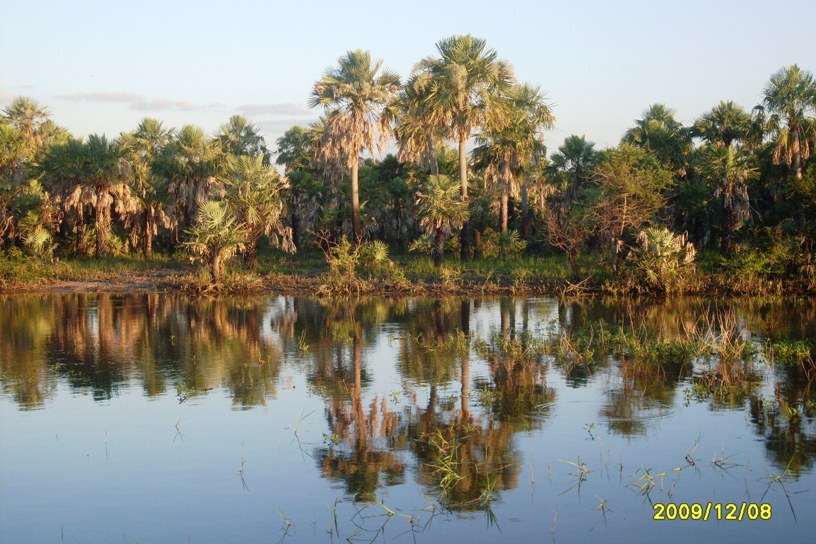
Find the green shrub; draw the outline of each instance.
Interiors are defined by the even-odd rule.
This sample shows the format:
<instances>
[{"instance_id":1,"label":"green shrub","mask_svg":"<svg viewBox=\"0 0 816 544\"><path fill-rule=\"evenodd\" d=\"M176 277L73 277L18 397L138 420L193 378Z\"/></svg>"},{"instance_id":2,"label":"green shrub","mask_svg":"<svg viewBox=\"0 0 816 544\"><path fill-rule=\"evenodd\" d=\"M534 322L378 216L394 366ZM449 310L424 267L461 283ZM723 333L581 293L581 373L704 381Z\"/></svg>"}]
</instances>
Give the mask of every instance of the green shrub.
<instances>
[{"instance_id":1,"label":"green shrub","mask_svg":"<svg viewBox=\"0 0 816 544\"><path fill-rule=\"evenodd\" d=\"M686 234L677 235L665 228L651 227L640 232L637 238L639 245L632 250L627 258L629 279L635 282L630 285L631 290L670 294L682 292L694 272L694 265L696 251L692 243L688 242Z\"/></svg>"}]
</instances>

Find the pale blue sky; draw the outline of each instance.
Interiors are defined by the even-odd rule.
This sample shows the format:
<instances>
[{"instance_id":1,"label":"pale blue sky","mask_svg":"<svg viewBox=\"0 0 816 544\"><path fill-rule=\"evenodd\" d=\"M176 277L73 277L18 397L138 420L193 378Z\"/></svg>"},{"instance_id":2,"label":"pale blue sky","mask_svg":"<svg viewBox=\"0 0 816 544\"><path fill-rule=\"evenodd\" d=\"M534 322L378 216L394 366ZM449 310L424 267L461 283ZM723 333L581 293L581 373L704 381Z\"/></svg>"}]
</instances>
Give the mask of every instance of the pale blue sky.
<instances>
[{"instance_id":1,"label":"pale blue sky","mask_svg":"<svg viewBox=\"0 0 816 544\"><path fill-rule=\"evenodd\" d=\"M550 98L557 119L555 128L546 134L547 144L553 150L570 134L584 134L601 147L616 145L625 129L652 103L661 102L676 110L678 119L687 125L722 99L733 100L749 109L761 101L762 88L772 73L793 62L810 71L816 70L816 3L812 0L758 1L523 1L300 2L129 0L0 0L0 107L19 94L32 97L51 109L54 120L78 136L96 132L114 136L134 128L145 115L155 117L174 127L192 122L211 132L237 112L259 125L270 144L291 124L305 124L317 116L305 104L314 81L348 49L365 48L404 78L421 58L435 53L434 42L451 35L468 33L481 37L514 67L518 79L542 86Z\"/></svg>"}]
</instances>

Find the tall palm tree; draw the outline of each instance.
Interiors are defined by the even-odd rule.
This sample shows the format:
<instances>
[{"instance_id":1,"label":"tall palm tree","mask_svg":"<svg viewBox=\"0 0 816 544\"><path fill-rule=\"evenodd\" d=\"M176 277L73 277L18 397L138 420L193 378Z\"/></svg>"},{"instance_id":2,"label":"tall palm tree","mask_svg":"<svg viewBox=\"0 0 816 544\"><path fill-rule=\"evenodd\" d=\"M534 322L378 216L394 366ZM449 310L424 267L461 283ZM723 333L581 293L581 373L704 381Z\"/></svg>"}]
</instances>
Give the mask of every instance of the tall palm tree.
<instances>
[{"instance_id":1,"label":"tall palm tree","mask_svg":"<svg viewBox=\"0 0 816 544\"><path fill-rule=\"evenodd\" d=\"M622 142L637 146L653 153L661 162L670 167L680 176L685 176L692 145L690 131L674 118L675 111L662 104L652 104L644 113L642 119L637 120L635 126L629 129L624 135Z\"/></svg>"},{"instance_id":2,"label":"tall palm tree","mask_svg":"<svg viewBox=\"0 0 816 544\"><path fill-rule=\"evenodd\" d=\"M399 78L395 72L385 69L380 72L382 60L372 61L370 53L355 49L338 59L338 66L327 70L323 77L315 83L309 102L310 107L323 107L327 115L321 150L324 155L330 158L339 158L347 168L351 168L352 218L355 243L360 244L362 240L358 181L359 157L363 150L380 151L388 135L388 118L381 115L382 111L399 90Z\"/></svg>"},{"instance_id":3,"label":"tall palm tree","mask_svg":"<svg viewBox=\"0 0 816 544\"><path fill-rule=\"evenodd\" d=\"M594 148L595 144L586 140L585 136L572 135L566 138L564 142L550 158L550 163L547 168L547 172L551 179L556 180L557 185L562 185L562 208L566 209L571 208L582 187L587 187L591 179L592 170L600 155Z\"/></svg>"},{"instance_id":4,"label":"tall palm tree","mask_svg":"<svg viewBox=\"0 0 816 544\"><path fill-rule=\"evenodd\" d=\"M172 138L173 130L165 128L159 120L145 117L140 123L135 131L122 135L121 139L124 155L131 167L130 185L134 196L138 199L140 208L138 229L141 234L142 253L146 259L152 258L153 238L157 233L157 219L164 219L167 223L167 217L162 210L162 206L167 187L164 178L156 174L155 163L159 155Z\"/></svg>"},{"instance_id":5,"label":"tall palm tree","mask_svg":"<svg viewBox=\"0 0 816 544\"><path fill-rule=\"evenodd\" d=\"M449 137L457 142L459 154L459 180L462 201L468 202L468 176L466 146L473 133L480 128L499 127L507 123L508 114L503 97L510 88L514 80L511 65L498 60L495 50L487 48L485 40L468 35L454 35L435 44L440 57L429 57L422 60L417 67L417 72L430 74L431 80L428 100L434 104L434 111L444 111L444 122ZM467 221L463 226L461 236L461 250L463 258L467 258L470 252L469 229Z\"/></svg>"},{"instance_id":6,"label":"tall palm tree","mask_svg":"<svg viewBox=\"0 0 816 544\"><path fill-rule=\"evenodd\" d=\"M124 204L129 208L132 203L129 189L124 182L129 173L128 166L116 141L110 141L103 135L91 134L84 144L84 155L81 165L81 176L86 184L92 187L95 193L95 203L96 256L108 255L108 240L112 224L111 209L114 203Z\"/></svg>"},{"instance_id":7,"label":"tall palm tree","mask_svg":"<svg viewBox=\"0 0 816 544\"><path fill-rule=\"evenodd\" d=\"M752 163L752 155L740 146L709 145L702 149L701 173L703 177L717 186L715 196L721 198L723 206L721 248L723 252L729 255L733 252L734 244L734 235L737 228L750 217L750 205L747 184L758 176L758 170Z\"/></svg>"},{"instance_id":8,"label":"tall palm tree","mask_svg":"<svg viewBox=\"0 0 816 544\"><path fill-rule=\"evenodd\" d=\"M168 184L168 193L173 202L176 217L182 229L187 228L192 225L196 213L200 206L207 201L212 191L215 173L218 165L217 158L218 153L216 147L200 128L190 125L185 125L168 144L164 146L156 161L156 172L165 178Z\"/></svg>"},{"instance_id":9,"label":"tall palm tree","mask_svg":"<svg viewBox=\"0 0 816 544\"><path fill-rule=\"evenodd\" d=\"M273 243L287 250L292 250L290 230L282 224L283 204L281 194L286 185L274 167L264 164L264 158L260 153L253 157L246 155L228 158L224 174L219 178L225 189L225 198L236 217L246 230L246 241L244 251L246 265L250 268L254 268L257 262L256 249L258 239L264 234L273 236Z\"/></svg>"},{"instance_id":10,"label":"tall palm tree","mask_svg":"<svg viewBox=\"0 0 816 544\"><path fill-rule=\"evenodd\" d=\"M773 132L776 144L773 156L774 164L785 164L789 166L798 180L802 178L803 163L809 158L812 145L816 145L816 120L813 116L816 111L816 85L812 74L806 70L802 70L795 64L784 68L772 75L764 90L763 106L769 115L768 122Z\"/></svg>"},{"instance_id":11,"label":"tall palm tree","mask_svg":"<svg viewBox=\"0 0 816 544\"><path fill-rule=\"evenodd\" d=\"M430 73L420 72L412 75L404 86L398 97L387 111L394 116L396 123L394 132L399 146L398 159L403 162L425 163L431 175L439 175L439 166L436 150L437 144L444 132L446 123L445 112L439 103L430 99L434 81Z\"/></svg>"},{"instance_id":12,"label":"tall palm tree","mask_svg":"<svg viewBox=\"0 0 816 544\"><path fill-rule=\"evenodd\" d=\"M135 212L133 195L125 181L130 175L130 166L123 158L118 142L109 140L103 135L91 134L85 142L71 138L64 143L51 146L44 156L40 168L48 187L58 195L64 211L76 211L77 251L82 254L86 253L85 208L93 208L95 219L96 243L96 256L105 256L108 252L108 241L112 223L111 210L115 206L121 217Z\"/></svg>"},{"instance_id":13,"label":"tall palm tree","mask_svg":"<svg viewBox=\"0 0 816 544\"><path fill-rule=\"evenodd\" d=\"M751 115L740 106L730 101L722 101L709 112L700 117L691 128L691 135L699 137L710 143L720 142L728 148L734 141L741 141L748 137L751 127Z\"/></svg>"},{"instance_id":14,"label":"tall palm tree","mask_svg":"<svg viewBox=\"0 0 816 544\"><path fill-rule=\"evenodd\" d=\"M257 127L241 115L233 115L228 122L222 125L216 137L217 144L225 155L241 156L239 155L261 156L265 164L269 164L271 155L266 145L265 139L260 135Z\"/></svg>"},{"instance_id":15,"label":"tall palm tree","mask_svg":"<svg viewBox=\"0 0 816 544\"><path fill-rule=\"evenodd\" d=\"M498 182L501 194L500 215L500 226L502 234L508 231L509 197L518 191L520 180L524 185L526 170L545 153L541 131L552 126L554 117L539 88L526 84L512 87L508 97L509 122L500 129L491 130L478 136L477 141L481 144L473 153L485 167L488 177Z\"/></svg>"},{"instance_id":16,"label":"tall palm tree","mask_svg":"<svg viewBox=\"0 0 816 544\"><path fill-rule=\"evenodd\" d=\"M12 102L3 112L8 122L18 130L25 142L26 150L31 154L38 148L42 146L44 138L43 127L48 121L50 116L48 109L40 105L35 101L27 97L17 97Z\"/></svg>"},{"instance_id":17,"label":"tall palm tree","mask_svg":"<svg viewBox=\"0 0 816 544\"><path fill-rule=\"evenodd\" d=\"M39 177L63 213L62 230L75 235L75 253L84 256L89 255L89 239L85 217L93 206L95 194L93 190L81 180L84 148L81 140L70 138L66 141L48 147L39 161L38 168Z\"/></svg>"},{"instance_id":18,"label":"tall palm tree","mask_svg":"<svg viewBox=\"0 0 816 544\"><path fill-rule=\"evenodd\" d=\"M310 129L299 126L293 126L277 139L276 164L283 166L288 181L288 185L285 192L291 230L292 241L295 251L299 250L301 246L301 233L308 229L317 214L320 188L317 182L317 172L314 166L314 156L313 135Z\"/></svg>"},{"instance_id":19,"label":"tall palm tree","mask_svg":"<svg viewBox=\"0 0 816 544\"><path fill-rule=\"evenodd\" d=\"M430 175L424 187L417 195L416 205L421 227L434 237L433 257L435 266L440 267L443 259L446 236L453 229L462 226L468 219L467 203L460 199L458 184L449 177L442 175Z\"/></svg>"}]
</instances>

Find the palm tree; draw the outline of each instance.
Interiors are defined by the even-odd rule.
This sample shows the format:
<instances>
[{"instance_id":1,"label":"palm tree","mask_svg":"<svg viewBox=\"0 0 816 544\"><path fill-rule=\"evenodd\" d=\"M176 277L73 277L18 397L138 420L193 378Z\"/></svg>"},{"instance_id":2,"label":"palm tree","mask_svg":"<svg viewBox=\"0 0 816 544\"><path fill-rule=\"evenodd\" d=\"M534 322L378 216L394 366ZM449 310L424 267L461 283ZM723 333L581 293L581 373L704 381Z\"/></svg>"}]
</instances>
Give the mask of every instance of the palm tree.
<instances>
[{"instance_id":1,"label":"palm tree","mask_svg":"<svg viewBox=\"0 0 816 544\"><path fill-rule=\"evenodd\" d=\"M442 175L431 175L423 189L417 193L416 207L421 227L434 237L433 257L435 266L441 266L446 238L452 229L460 227L468 220L467 204L460 198L458 185L449 177Z\"/></svg>"},{"instance_id":2,"label":"palm tree","mask_svg":"<svg viewBox=\"0 0 816 544\"><path fill-rule=\"evenodd\" d=\"M674 170L681 177L686 175L686 168L692 148L692 143L689 130L674 118L675 111L662 104L653 104L643 114L643 118L636 121L636 125L628 130L623 137L622 142L634 145L651 152L662 162Z\"/></svg>"},{"instance_id":3,"label":"palm tree","mask_svg":"<svg viewBox=\"0 0 816 544\"><path fill-rule=\"evenodd\" d=\"M399 90L399 77L393 72L384 68L379 76L382 60L372 61L370 53L355 49L338 59L339 66L328 70L320 80L315 83L309 103L310 107L322 106L328 115L320 151L327 157L341 160L346 167L351 169L352 219L355 242L359 245L362 241L358 182L359 156L364 149L380 151L389 132L387 125L389 118L381 115L383 109L393 98Z\"/></svg>"},{"instance_id":4,"label":"palm tree","mask_svg":"<svg viewBox=\"0 0 816 544\"><path fill-rule=\"evenodd\" d=\"M88 238L85 218L86 210L93 207L95 194L91 187L84 184L82 177L82 165L85 153L82 141L70 137L67 141L50 146L44 153L37 168L40 178L56 203L61 209L64 215L62 223L64 232L71 232L75 234L75 253L84 256L89 255ZM74 224L69 229L69 221Z\"/></svg>"},{"instance_id":5,"label":"palm tree","mask_svg":"<svg viewBox=\"0 0 816 544\"><path fill-rule=\"evenodd\" d=\"M758 176L758 170L752 163L752 156L741 146L708 145L702 150L701 173L703 177L717 186L715 196L722 198L723 207L721 248L723 252L729 255L733 252L735 230L750 217L750 206L747 183Z\"/></svg>"},{"instance_id":6,"label":"palm tree","mask_svg":"<svg viewBox=\"0 0 816 544\"><path fill-rule=\"evenodd\" d=\"M269 164L271 155L266 145L265 139L260 135L256 126L240 115L233 115L226 124L222 125L216 137L216 141L223 154L235 156L246 155L253 157L262 156L264 164Z\"/></svg>"},{"instance_id":7,"label":"palm tree","mask_svg":"<svg viewBox=\"0 0 816 544\"><path fill-rule=\"evenodd\" d=\"M185 125L168 144L164 146L156 161L155 171L168 182L167 190L172 201L176 217L182 228L189 228L199 207L209 199L217 166L217 149L200 128L190 125Z\"/></svg>"},{"instance_id":8,"label":"palm tree","mask_svg":"<svg viewBox=\"0 0 816 544\"><path fill-rule=\"evenodd\" d=\"M557 180L558 185L563 185L562 202L562 208L567 209L572 207L582 187L587 187L591 179L592 170L599 157L599 153L594 148L595 144L586 140L585 136L572 135L566 138L564 142L550 158L550 163L546 170L551 179Z\"/></svg>"},{"instance_id":9,"label":"palm tree","mask_svg":"<svg viewBox=\"0 0 816 544\"><path fill-rule=\"evenodd\" d=\"M509 122L502 128L489 131L480 135L477 140L481 145L473 153L485 167L487 176L497 182L501 191L500 220L501 233L506 233L508 229L509 197L518 190L518 182L520 178L524 181L526 170L545 154L541 130L552 126L554 117L539 88L526 84L512 87L509 97Z\"/></svg>"},{"instance_id":10,"label":"palm tree","mask_svg":"<svg viewBox=\"0 0 816 544\"><path fill-rule=\"evenodd\" d=\"M314 136L312 130L299 126L293 126L285 132L283 136L277 139L276 163L284 167L284 171L288 181L288 185L286 189L286 198L290 224L292 241L295 251L299 250L301 246L301 233L309 229L317 214L319 197L322 188L317 181L318 172L315 167L314 147L313 142Z\"/></svg>"},{"instance_id":11,"label":"palm tree","mask_svg":"<svg viewBox=\"0 0 816 544\"><path fill-rule=\"evenodd\" d=\"M748 137L751 129L751 115L732 101L720 101L718 105L698 119L691 128L691 134L701 138L710 143L720 142L728 148L734 141L741 141Z\"/></svg>"},{"instance_id":12,"label":"palm tree","mask_svg":"<svg viewBox=\"0 0 816 544\"><path fill-rule=\"evenodd\" d=\"M12 102L3 112L8 122L18 130L24 141L26 151L29 156L33 155L34 151L43 145L44 141L44 135L43 126L49 121L50 113L47 108L41 106L35 101L27 97L17 97Z\"/></svg>"},{"instance_id":13,"label":"palm tree","mask_svg":"<svg viewBox=\"0 0 816 544\"><path fill-rule=\"evenodd\" d=\"M406 83L398 97L387 111L393 115L396 125L394 130L399 148L398 159L403 162L421 163L425 162L431 175L439 175L439 165L436 153L436 148L445 128L445 112L439 103L430 99L434 81L429 72L421 72L412 75Z\"/></svg>"},{"instance_id":14,"label":"palm tree","mask_svg":"<svg viewBox=\"0 0 816 544\"><path fill-rule=\"evenodd\" d=\"M129 173L128 163L122 158L122 153L116 141L110 141L103 135L90 134L84 145L84 155L80 174L86 184L92 187L95 193L95 203L96 256L108 255L108 240L112 224L111 213L111 208L114 203L125 204L130 212L131 196L128 186L123 182Z\"/></svg>"},{"instance_id":15,"label":"palm tree","mask_svg":"<svg viewBox=\"0 0 816 544\"><path fill-rule=\"evenodd\" d=\"M791 168L798 181L802 179L803 163L809 158L812 145L816 145L816 119L812 116L816 111L816 84L811 73L795 64L784 68L772 75L764 90L763 106L769 114L768 122L773 132L776 144L773 156L774 164L786 164Z\"/></svg>"},{"instance_id":16,"label":"palm tree","mask_svg":"<svg viewBox=\"0 0 816 544\"><path fill-rule=\"evenodd\" d=\"M144 118L133 133L123 134L121 140L125 158L130 164L132 172L129 183L141 209L138 229L141 231L142 253L146 259L152 258L153 238L157 231L157 219L162 219L168 224L168 219L162 208L167 187L164 179L156 174L155 163L159 155L172 138L173 133L172 129L165 129L160 121L150 118Z\"/></svg>"},{"instance_id":17,"label":"palm tree","mask_svg":"<svg viewBox=\"0 0 816 544\"><path fill-rule=\"evenodd\" d=\"M225 190L225 198L236 217L246 230L246 241L244 249L246 267L254 268L257 262L256 249L258 239L264 234L274 236L273 243L287 250L292 250L290 229L284 227L282 222L283 206L281 194L286 185L273 166L264 164L263 155L259 154L253 157L245 155L228 158L224 174L220 178Z\"/></svg>"},{"instance_id":18,"label":"palm tree","mask_svg":"<svg viewBox=\"0 0 816 544\"><path fill-rule=\"evenodd\" d=\"M433 110L444 112L443 121L449 136L457 142L459 153L459 180L462 201L468 202L468 178L466 145L474 131L480 128L499 127L507 123L508 112L502 99L514 81L510 65L497 59L497 53L492 49L488 49L484 40L468 35L456 35L436 43L439 58L429 57L422 60L417 67L417 73L428 73L431 79L428 100L433 103ZM469 229L467 221L463 226L461 234L461 254L464 259L470 254Z\"/></svg>"},{"instance_id":19,"label":"palm tree","mask_svg":"<svg viewBox=\"0 0 816 544\"><path fill-rule=\"evenodd\" d=\"M129 164L122 157L122 152L117 141L110 141L103 135L91 134L85 142L71 139L63 143L51 146L43 157L40 169L48 186L58 194L64 210L76 210L77 247L78 253L85 253L85 208L93 208L95 217L96 243L96 256L105 256L108 251L108 240L112 224L111 209L115 206L120 215L125 217L136 209L130 187L123 181L130 176Z\"/></svg>"},{"instance_id":20,"label":"palm tree","mask_svg":"<svg viewBox=\"0 0 816 544\"><path fill-rule=\"evenodd\" d=\"M237 219L225 201L208 201L200 207L196 217L196 224L187 231L188 240L182 245L194 254L199 256L208 264L213 282L216 286L222 282L225 264L230 258L243 249L247 239L247 231Z\"/></svg>"}]
</instances>

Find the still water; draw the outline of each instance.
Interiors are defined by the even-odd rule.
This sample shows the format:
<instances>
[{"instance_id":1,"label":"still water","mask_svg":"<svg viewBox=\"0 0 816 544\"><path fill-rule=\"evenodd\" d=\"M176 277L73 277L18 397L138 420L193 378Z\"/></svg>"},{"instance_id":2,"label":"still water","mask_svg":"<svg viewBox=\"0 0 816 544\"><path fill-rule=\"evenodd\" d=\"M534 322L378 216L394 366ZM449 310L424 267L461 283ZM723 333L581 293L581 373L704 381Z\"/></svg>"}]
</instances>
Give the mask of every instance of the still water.
<instances>
[{"instance_id":1,"label":"still water","mask_svg":"<svg viewBox=\"0 0 816 544\"><path fill-rule=\"evenodd\" d=\"M810 541L816 528L816 366L816 306L813 301L562 302L554 299L375 299L329 303L307 298L279 297L215 302L174 295L19 295L0 297L0 543L390 542L573 542L594 539L612 542Z\"/></svg>"}]
</instances>

